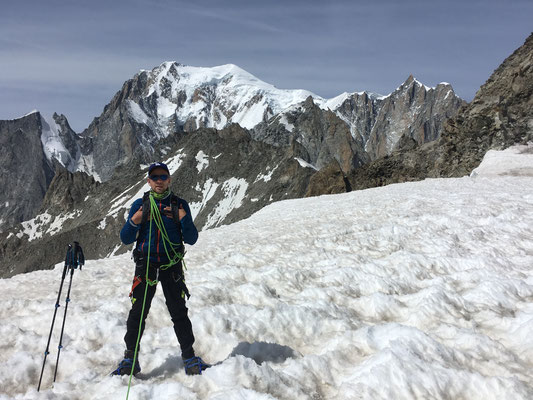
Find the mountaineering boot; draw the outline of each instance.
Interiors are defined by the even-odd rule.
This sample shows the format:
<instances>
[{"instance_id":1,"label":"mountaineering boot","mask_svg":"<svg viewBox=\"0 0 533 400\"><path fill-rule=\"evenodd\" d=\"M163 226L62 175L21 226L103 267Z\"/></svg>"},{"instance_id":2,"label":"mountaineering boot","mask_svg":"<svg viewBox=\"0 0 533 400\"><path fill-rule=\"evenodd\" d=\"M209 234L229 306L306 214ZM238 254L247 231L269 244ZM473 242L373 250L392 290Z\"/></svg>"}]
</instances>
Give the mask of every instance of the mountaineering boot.
<instances>
[{"instance_id":1,"label":"mountaineering boot","mask_svg":"<svg viewBox=\"0 0 533 400\"><path fill-rule=\"evenodd\" d=\"M112 375L130 375L132 370L134 355L134 351L130 350L126 350L124 354L124 358L119 364L118 368L112 372ZM138 359L137 359L133 368L133 375L135 375L141 371L140 365Z\"/></svg>"},{"instance_id":2,"label":"mountaineering boot","mask_svg":"<svg viewBox=\"0 0 533 400\"><path fill-rule=\"evenodd\" d=\"M189 375L197 375L202 374L202 371L210 367L211 367L211 365L204 362L200 357L194 356L195 357L187 358L188 359L183 358L184 365L186 374Z\"/></svg>"}]
</instances>

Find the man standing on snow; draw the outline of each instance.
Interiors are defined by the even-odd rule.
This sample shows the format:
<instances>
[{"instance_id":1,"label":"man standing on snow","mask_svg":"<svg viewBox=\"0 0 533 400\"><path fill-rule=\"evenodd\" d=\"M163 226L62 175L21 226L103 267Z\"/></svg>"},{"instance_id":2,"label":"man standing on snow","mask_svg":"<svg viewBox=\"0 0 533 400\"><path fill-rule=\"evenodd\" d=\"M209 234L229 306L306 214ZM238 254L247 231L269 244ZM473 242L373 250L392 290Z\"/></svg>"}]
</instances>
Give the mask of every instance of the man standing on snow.
<instances>
[{"instance_id":1,"label":"man standing on snow","mask_svg":"<svg viewBox=\"0 0 533 400\"><path fill-rule=\"evenodd\" d=\"M135 376L141 369L135 351L137 340L141 338L146 320L158 281L160 281L177 338L180 345L186 374L201 374L203 370L209 367L201 358L196 356L193 348L194 338L191 321L188 317L185 296L190 297L184 281L182 260L184 252L183 242L192 245L197 241L198 233L192 219L190 209L186 201L173 194L169 188L171 181L169 169L164 163L159 162L150 165L147 180L151 190L140 199L135 200L130 210L127 220L120 233L120 238L124 244L136 243L133 253L136 266L132 289L130 293L132 304L127 321L127 331L125 336L126 350L123 359L113 374L118 375L130 374L132 370ZM144 314L141 318L144 302Z\"/></svg>"}]
</instances>

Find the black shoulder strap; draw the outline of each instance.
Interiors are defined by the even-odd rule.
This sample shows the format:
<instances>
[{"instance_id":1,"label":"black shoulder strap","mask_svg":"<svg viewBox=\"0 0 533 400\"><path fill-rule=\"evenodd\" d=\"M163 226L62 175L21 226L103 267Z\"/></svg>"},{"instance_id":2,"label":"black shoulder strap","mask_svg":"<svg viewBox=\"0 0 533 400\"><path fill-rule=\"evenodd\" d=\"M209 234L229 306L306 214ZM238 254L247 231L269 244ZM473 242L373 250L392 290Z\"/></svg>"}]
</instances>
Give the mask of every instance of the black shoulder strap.
<instances>
[{"instance_id":1,"label":"black shoulder strap","mask_svg":"<svg viewBox=\"0 0 533 400\"><path fill-rule=\"evenodd\" d=\"M171 208L172 218L177 227L180 234L181 242L182 247L183 245L183 235L182 230L181 223L179 219L179 197L177 196L173 193L171 193Z\"/></svg>"},{"instance_id":2,"label":"black shoulder strap","mask_svg":"<svg viewBox=\"0 0 533 400\"><path fill-rule=\"evenodd\" d=\"M183 247L183 236L181 223L179 219L179 197L172 193L171 194L171 200L170 198L172 218L176 225L178 229L180 236L182 249ZM150 205L150 190L144 193L142 200L142 214L141 227L139 232L145 228L149 218L151 206ZM139 235L140 238L140 232Z\"/></svg>"},{"instance_id":3,"label":"black shoulder strap","mask_svg":"<svg viewBox=\"0 0 533 400\"><path fill-rule=\"evenodd\" d=\"M150 191L148 191L143 194L142 201L142 218L140 224L140 228L137 234L136 249L139 245L139 241L142 236L142 231L146 228L146 224L148 220L150 213Z\"/></svg>"},{"instance_id":4,"label":"black shoulder strap","mask_svg":"<svg viewBox=\"0 0 533 400\"><path fill-rule=\"evenodd\" d=\"M150 197L150 191L148 191L144 193L142 200L142 213L141 228L145 225L148 220L150 213L150 200L149 195Z\"/></svg>"}]
</instances>

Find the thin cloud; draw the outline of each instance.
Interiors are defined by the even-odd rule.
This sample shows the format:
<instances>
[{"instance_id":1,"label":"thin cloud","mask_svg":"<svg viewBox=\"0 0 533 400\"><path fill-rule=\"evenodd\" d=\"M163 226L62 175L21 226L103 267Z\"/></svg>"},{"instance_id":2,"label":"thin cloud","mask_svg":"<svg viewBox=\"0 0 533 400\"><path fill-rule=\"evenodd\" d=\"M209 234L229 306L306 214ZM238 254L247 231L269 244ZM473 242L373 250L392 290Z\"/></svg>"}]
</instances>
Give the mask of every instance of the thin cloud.
<instances>
[{"instance_id":1,"label":"thin cloud","mask_svg":"<svg viewBox=\"0 0 533 400\"><path fill-rule=\"evenodd\" d=\"M198 6L203 2L199 2L192 4L187 2L165 1L160 2L144 1L138 0L136 4L145 6L151 8L158 8L167 11L171 11L180 16L179 23L189 25L191 21L196 21L195 25L200 28L209 27L207 19L221 22L225 24L232 24L225 27L228 29L234 31L242 27L256 31L262 31L267 33L284 34L292 34L296 33L286 29L283 29L278 26L252 17L252 14L256 14L261 13L257 10L262 6L253 3L245 2L238 6L223 4L219 2L214 2L208 5ZM187 14L190 14L193 19L188 19ZM270 11L273 8L269 7Z\"/></svg>"}]
</instances>

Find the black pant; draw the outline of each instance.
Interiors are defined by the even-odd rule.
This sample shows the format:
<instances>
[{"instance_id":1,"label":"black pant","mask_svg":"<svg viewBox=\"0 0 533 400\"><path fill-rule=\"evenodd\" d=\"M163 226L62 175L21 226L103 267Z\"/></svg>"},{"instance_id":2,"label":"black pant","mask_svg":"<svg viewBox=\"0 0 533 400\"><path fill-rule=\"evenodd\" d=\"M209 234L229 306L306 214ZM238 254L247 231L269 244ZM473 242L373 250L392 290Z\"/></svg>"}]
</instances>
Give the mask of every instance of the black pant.
<instances>
[{"instance_id":1,"label":"black pant","mask_svg":"<svg viewBox=\"0 0 533 400\"><path fill-rule=\"evenodd\" d=\"M193 334L191 321L188 317L188 310L185 303L185 293L189 294L183 281L183 276L181 264L177 264L165 270L159 270L159 268L151 265L149 269L149 279L153 281L157 279L160 281L177 338L184 358L189 358L194 356L193 344L195 339ZM127 350L134 350L137 341L146 285L146 265L138 265L135 272L134 285L131 295L132 299L132 307L129 313L127 321L127 331L124 338ZM141 337L144 330L145 321L149 311L153 297L156 291L156 285L148 285L143 319L141 329Z\"/></svg>"}]
</instances>

